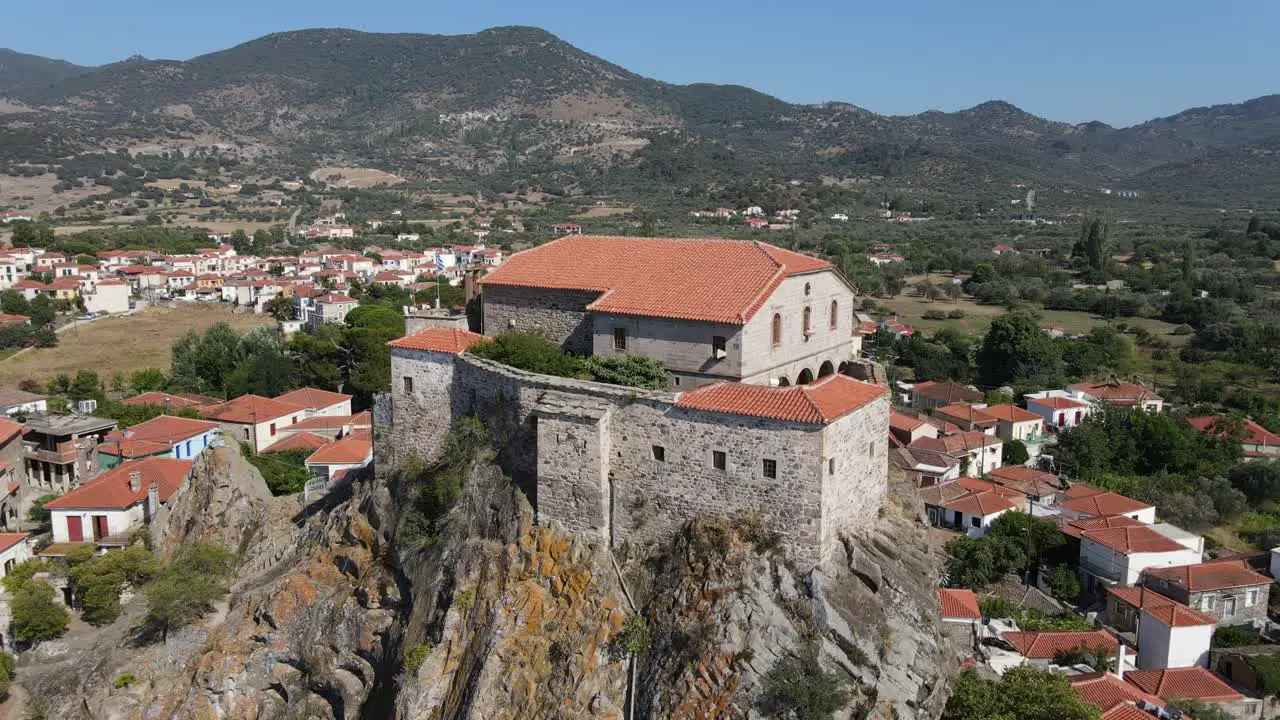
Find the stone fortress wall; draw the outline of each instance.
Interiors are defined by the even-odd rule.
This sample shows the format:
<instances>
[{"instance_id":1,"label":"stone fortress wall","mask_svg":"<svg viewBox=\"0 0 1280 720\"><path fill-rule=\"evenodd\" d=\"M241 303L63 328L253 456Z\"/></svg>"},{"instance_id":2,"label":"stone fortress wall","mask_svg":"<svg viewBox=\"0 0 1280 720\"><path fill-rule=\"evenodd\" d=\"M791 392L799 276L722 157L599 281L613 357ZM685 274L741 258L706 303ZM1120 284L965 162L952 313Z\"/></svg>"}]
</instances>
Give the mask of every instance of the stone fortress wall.
<instances>
[{"instance_id":1,"label":"stone fortress wall","mask_svg":"<svg viewBox=\"0 0 1280 720\"><path fill-rule=\"evenodd\" d=\"M530 492L540 522L558 524L570 531L609 543L650 543L667 539L693 517L704 516L747 521L778 534L788 555L806 567L831 557L840 548L839 533L875 525L886 490L888 397L880 398L825 426L677 407L678 395L528 373L469 355L392 348L392 460L413 455L432 457L454 420L475 416L487 424L499 449L498 463ZM766 477L766 459L777 469L774 477Z\"/></svg>"}]
</instances>

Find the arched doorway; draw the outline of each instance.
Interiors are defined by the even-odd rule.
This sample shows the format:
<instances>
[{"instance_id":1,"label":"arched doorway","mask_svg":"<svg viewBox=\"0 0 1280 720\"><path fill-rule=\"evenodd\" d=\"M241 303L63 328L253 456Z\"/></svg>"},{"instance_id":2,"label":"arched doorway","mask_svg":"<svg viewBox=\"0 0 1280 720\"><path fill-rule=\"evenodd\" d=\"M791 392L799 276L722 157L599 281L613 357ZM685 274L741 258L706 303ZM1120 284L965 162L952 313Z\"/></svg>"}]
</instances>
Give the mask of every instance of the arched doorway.
<instances>
[{"instance_id":1,"label":"arched doorway","mask_svg":"<svg viewBox=\"0 0 1280 720\"><path fill-rule=\"evenodd\" d=\"M848 362L842 362L839 366L838 370L839 374L848 376L852 365Z\"/></svg>"},{"instance_id":2,"label":"arched doorway","mask_svg":"<svg viewBox=\"0 0 1280 720\"><path fill-rule=\"evenodd\" d=\"M818 374L819 378L833 374L835 370L832 361L824 361L820 367Z\"/></svg>"},{"instance_id":3,"label":"arched doorway","mask_svg":"<svg viewBox=\"0 0 1280 720\"><path fill-rule=\"evenodd\" d=\"M791 383L787 377L784 376L779 378L777 382L777 386L782 387L788 387Z\"/></svg>"},{"instance_id":4,"label":"arched doorway","mask_svg":"<svg viewBox=\"0 0 1280 720\"><path fill-rule=\"evenodd\" d=\"M798 385L805 385L813 382L814 378L812 371L805 367L798 376L796 381Z\"/></svg>"}]
</instances>

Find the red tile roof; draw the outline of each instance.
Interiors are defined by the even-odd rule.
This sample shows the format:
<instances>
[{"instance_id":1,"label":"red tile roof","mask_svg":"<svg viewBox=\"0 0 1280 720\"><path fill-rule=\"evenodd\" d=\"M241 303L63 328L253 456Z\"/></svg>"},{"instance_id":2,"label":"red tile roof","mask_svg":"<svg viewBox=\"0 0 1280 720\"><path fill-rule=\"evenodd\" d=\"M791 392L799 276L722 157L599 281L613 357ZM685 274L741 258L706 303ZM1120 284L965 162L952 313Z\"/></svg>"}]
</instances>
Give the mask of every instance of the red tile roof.
<instances>
[{"instance_id":1,"label":"red tile roof","mask_svg":"<svg viewBox=\"0 0 1280 720\"><path fill-rule=\"evenodd\" d=\"M1172 552L1186 550L1184 546L1160 534L1144 525L1138 525L1127 527L1116 527L1082 531L1082 537L1122 554Z\"/></svg>"},{"instance_id":2,"label":"red tile roof","mask_svg":"<svg viewBox=\"0 0 1280 720\"><path fill-rule=\"evenodd\" d=\"M926 424L925 422L915 417L891 409L889 417L889 423L891 428L897 429L909 432L913 431Z\"/></svg>"},{"instance_id":3,"label":"red tile roof","mask_svg":"<svg viewBox=\"0 0 1280 720\"><path fill-rule=\"evenodd\" d=\"M23 315L4 313L0 313L0 324L8 324L25 323L30 321L30 317Z\"/></svg>"},{"instance_id":4,"label":"red tile roof","mask_svg":"<svg viewBox=\"0 0 1280 720\"><path fill-rule=\"evenodd\" d=\"M1058 507L1099 517L1137 512L1153 508L1153 506L1112 492L1103 491L1083 496L1074 496L1068 495L1068 499L1060 503Z\"/></svg>"},{"instance_id":5,"label":"red tile roof","mask_svg":"<svg viewBox=\"0 0 1280 720\"><path fill-rule=\"evenodd\" d=\"M1110 710L1103 713L1102 720L1151 720L1154 716L1142 710L1138 709L1135 705L1126 703L1116 706Z\"/></svg>"},{"instance_id":6,"label":"red tile roof","mask_svg":"<svg viewBox=\"0 0 1280 720\"><path fill-rule=\"evenodd\" d=\"M0 553L4 552L12 548L22 542L28 540L29 536L25 533L0 533Z\"/></svg>"},{"instance_id":7,"label":"red tile roof","mask_svg":"<svg viewBox=\"0 0 1280 720\"><path fill-rule=\"evenodd\" d=\"M45 509L125 509L143 500L149 487L153 482L158 485L160 501L167 501L187 478L193 465L192 461L167 458L148 458L122 464L91 481L47 503ZM129 478L132 472L141 472L141 482L136 493L130 489Z\"/></svg>"},{"instance_id":8,"label":"red tile roof","mask_svg":"<svg viewBox=\"0 0 1280 720\"><path fill-rule=\"evenodd\" d=\"M1175 699L1190 699L1213 703L1232 702L1244 699L1242 695L1213 673L1203 667L1193 666L1191 667L1131 671L1125 674L1125 681L1133 685L1142 691L1162 698Z\"/></svg>"},{"instance_id":9,"label":"red tile roof","mask_svg":"<svg viewBox=\"0 0 1280 720\"><path fill-rule=\"evenodd\" d=\"M370 455L372 451L372 441L369 436L363 433L354 433L339 440L328 443L319 449L305 460L307 465L356 464L364 462Z\"/></svg>"},{"instance_id":10,"label":"red tile roof","mask_svg":"<svg viewBox=\"0 0 1280 720\"><path fill-rule=\"evenodd\" d=\"M353 396L309 387L292 391L278 396L274 399L280 402L301 406L308 409L322 409L350 401Z\"/></svg>"},{"instance_id":11,"label":"red tile roof","mask_svg":"<svg viewBox=\"0 0 1280 720\"><path fill-rule=\"evenodd\" d=\"M1115 380L1099 383L1081 383L1070 385L1071 389L1084 393L1091 397L1115 403L1130 403L1148 400L1161 400L1162 398L1149 389L1137 384Z\"/></svg>"},{"instance_id":12,"label":"red tile roof","mask_svg":"<svg viewBox=\"0 0 1280 720\"><path fill-rule=\"evenodd\" d=\"M1003 421L1019 423L1024 422L1039 421L1043 419L1040 416L1018 407L1008 404L988 406L981 411L985 414Z\"/></svg>"},{"instance_id":13,"label":"red tile roof","mask_svg":"<svg viewBox=\"0 0 1280 720\"><path fill-rule=\"evenodd\" d=\"M316 430L337 431L348 425L356 427L371 427L371 414L366 411L353 415L329 416L317 416L300 421L288 427L288 431L309 431Z\"/></svg>"},{"instance_id":14,"label":"red tile roof","mask_svg":"<svg viewBox=\"0 0 1280 720\"><path fill-rule=\"evenodd\" d=\"M1216 619L1148 588L1136 587L1109 588L1108 591L1122 601L1136 608L1140 608L1160 622L1169 627L1192 627L1218 624Z\"/></svg>"},{"instance_id":15,"label":"red tile roof","mask_svg":"<svg viewBox=\"0 0 1280 720\"><path fill-rule=\"evenodd\" d=\"M1052 659L1061 653L1072 651L1082 646L1089 648L1106 648L1110 655L1117 655L1119 641L1109 633L1103 630L1059 632L1005 632L1002 637L1016 648L1020 654L1030 659Z\"/></svg>"},{"instance_id":16,"label":"red tile roof","mask_svg":"<svg viewBox=\"0 0 1280 720\"><path fill-rule=\"evenodd\" d=\"M966 403L955 403L943 407L937 408L933 411L934 415L961 421L968 424L984 423L993 426L997 423L996 418L986 414L983 410Z\"/></svg>"},{"instance_id":17,"label":"red tile roof","mask_svg":"<svg viewBox=\"0 0 1280 720\"><path fill-rule=\"evenodd\" d=\"M1241 423L1241 440L1243 444L1280 446L1280 435L1273 433L1252 420L1245 418ZM1185 420L1203 434L1218 437L1225 437L1229 429L1235 429L1226 427L1218 428L1219 424L1223 422L1224 418L1216 416L1204 416L1200 417L1189 417Z\"/></svg>"},{"instance_id":18,"label":"red tile roof","mask_svg":"<svg viewBox=\"0 0 1280 720\"><path fill-rule=\"evenodd\" d=\"M1039 497L1058 493L1060 489L1057 476L1053 474L1018 465L1009 465L992 470L986 474L991 482L1015 489L1022 493Z\"/></svg>"},{"instance_id":19,"label":"red tile roof","mask_svg":"<svg viewBox=\"0 0 1280 720\"><path fill-rule=\"evenodd\" d=\"M959 589L939 588L938 593L941 610L941 616L945 618L966 619L981 619L981 613L975 593L971 590L965 589Z\"/></svg>"},{"instance_id":20,"label":"red tile roof","mask_svg":"<svg viewBox=\"0 0 1280 720\"><path fill-rule=\"evenodd\" d=\"M151 441L172 444L218 429L219 425L214 422L163 415L154 418L132 426L125 430L116 430L108 433L107 440L128 439L138 441Z\"/></svg>"},{"instance_id":21,"label":"red tile roof","mask_svg":"<svg viewBox=\"0 0 1280 720\"><path fill-rule=\"evenodd\" d=\"M1126 516L1117 515L1101 517L1085 517L1072 520L1066 520L1061 529L1065 534L1077 538L1081 537L1085 531L1102 529L1146 526L1140 521Z\"/></svg>"},{"instance_id":22,"label":"red tile roof","mask_svg":"<svg viewBox=\"0 0 1280 720\"><path fill-rule=\"evenodd\" d=\"M167 405L178 408L192 406L203 406L214 405L222 403L220 399L192 394L170 393L151 391L120 401L126 405L136 406L147 405Z\"/></svg>"},{"instance_id":23,"label":"red tile roof","mask_svg":"<svg viewBox=\"0 0 1280 720\"><path fill-rule=\"evenodd\" d=\"M476 343L489 339L487 336L455 328L428 328L417 333L388 342L389 346L395 348L457 354L465 351Z\"/></svg>"},{"instance_id":24,"label":"red tile roof","mask_svg":"<svg viewBox=\"0 0 1280 720\"><path fill-rule=\"evenodd\" d=\"M346 295L337 293L330 293L315 298L313 302L320 303L336 304L349 303L357 303L358 301Z\"/></svg>"},{"instance_id":25,"label":"red tile roof","mask_svg":"<svg viewBox=\"0 0 1280 720\"><path fill-rule=\"evenodd\" d=\"M21 424L5 418L0 418L0 444L4 444L11 440L16 436L22 433L24 426Z\"/></svg>"},{"instance_id":26,"label":"red tile roof","mask_svg":"<svg viewBox=\"0 0 1280 720\"><path fill-rule=\"evenodd\" d=\"M246 424L255 424L265 422L292 414L305 412L305 407L255 395L244 395L222 404L201 408L200 412L204 417L222 422Z\"/></svg>"},{"instance_id":27,"label":"red tile roof","mask_svg":"<svg viewBox=\"0 0 1280 720\"><path fill-rule=\"evenodd\" d=\"M910 444L910 447L936 451L954 455L960 453L967 453L975 448L982 448L1003 443L999 438L974 431L967 431L936 438L921 437Z\"/></svg>"},{"instance_id":28,"label":"red tile roof","mask_svg":"<svg viewBox=\"0 0 1280 720\"><path fill-rule=\"evenodd\" d=\"M786 387L774 387L733 382L719 382L682 394L676 403L676 407L724 413L754 416L801 423L824 424L830 423L887 394L888 388L862 382L843 375L831 375L807 385Z\"/></svg>"},{"instance_id":29,"label":"red tile roof","mask_svg":"<svg viewBox=\"0 0 1280 720\"><path fill-rule=\"evenodd\" d=\"M1135 703L1142 701L1149 702L1159 707L1163 707L1164 703L1154 696L1150 695L1139 688L1129 684L1109 672L1098 672L1075 676L1069 679L1072 690L1081 701L1098 708L1104 712L1123 706L1134 707ZM1145 720L1154 720L1152 716L1144 714Z\"/></svg>"},{"instance_id":30,"label":"red tile roof","mask_svg":"<svg viewBox=\"0 0 1280 720\"><path fill-rule=\"evenodd\" d=\"M937 382L927 381L913 385L913 394L941 402L949 403L960 402L980 402L984 399L983 393L953 382Z\"/></svg>"},{"instance_id":31,"label":"red tile roof","mask_svg":"<svg viewBox=\"0 0 1280 720\"><path fill-rule=\"evenodd\" d=\"M1027 398L1028 405L1035 404L1056 409L1087 408L1088 404L1070 398L1058 397L1048 397L1044 398Z\"/></svg>"},{"instance_id":32,"label":"red tile roof","mask_svg":"<svg viewBox=\"0 0 1280 720\"><path fill-rule=\"evenodd\" d=\"M944 508L973 516L984 517L1010 510L1017 510L1025 507L1025 503L1018 503L1006 496L993 492L985 491L966 494L953 500L942 503Z\"/></svg>"},{"instance_id":33,"label":"red tile roof","mask_svg":"<svg viewBox=\"0 0 1280 720\"><path fill-rule=\"evenodd\" d=\"M1271 582L1271 578L1254 571L1243 561L1231 560L1203 563L1199 564L1146 569L1147 574L1186 589L1190 592L1198 592L1267 584Z\"/></svg>"},{"instance_id":34,"label":"red tile roof","mask_svg":"<svg viewBox=\"0 0 1280 720\"><path fill-rule=\"evenodd\" d=\"M299 432L290 434L286 437L274 443L262 451L263 454L299 449L314 451L332 442L332 438L321 436L311 432Z\"/></svg>"},{"instance_id":35,"label":"red tile roof","mask_svg":"<svg viewBox=\"0 0 1280 720\"><path fill-rule=\"evenodd\" d=\"M481 280L481 284L595 291L602 294L587 308L602 312L716 322L741 325L750 320L785 277L831 269L830 263L763 243L714 239L692 239L579 236L564 238L515 254Z\"/></svg>"}]
</instances>

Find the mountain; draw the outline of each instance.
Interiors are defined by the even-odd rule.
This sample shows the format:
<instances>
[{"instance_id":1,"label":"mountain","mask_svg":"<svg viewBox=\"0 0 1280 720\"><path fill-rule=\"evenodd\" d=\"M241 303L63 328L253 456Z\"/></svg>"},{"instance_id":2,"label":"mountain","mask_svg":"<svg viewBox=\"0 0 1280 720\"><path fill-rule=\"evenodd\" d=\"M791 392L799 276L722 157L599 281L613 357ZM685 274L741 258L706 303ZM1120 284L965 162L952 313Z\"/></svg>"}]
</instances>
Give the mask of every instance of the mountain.
<instances>
[{"instance_id":1,"label":"mountain","mask_svg":"<svg viewBox=\"0 0 1280 720\"><path fill-rule=\"evenodd\" d=\"M46 58L17 52L12 50L0 48L0 93L8 93L18 88L45 85L63 80L87 72L89 68L81 67L65 61Z\"/></svg>"},{"instance_id":2,"label":"mountain","mask_svg":"<svg viewBox=\"0 0 1280 720\"><path fill-rule=\"evenodd\" d=\"M503 27L468 35L375 34L333 28L278 33L187 61L134 59L90 70L29 58L0 93L31 108L0 116L0 139L10 138L0 162L55 163L68 145L84 152L130 148L194 148L217 143L261 164L305 170L327 163L359 163L419 176L485 179L495 186L553 178L556 185L610 190L713 184L744 178L884 177L888 183L970 196L979 187L1003 193L1013 183L1082 188L1132 185L1210 202L1244 201L1258 197L1254 180L1280 171L1280 96L1188 111L1120 130L1101 123L1071 124L1045 120L998 100L961 111L887 117L846 103L798 106L745 87L703 84L674 85L646 78L580 50L539 28ZM13 147L20 131L32 153Z\"/></svg>"}]
</instances>

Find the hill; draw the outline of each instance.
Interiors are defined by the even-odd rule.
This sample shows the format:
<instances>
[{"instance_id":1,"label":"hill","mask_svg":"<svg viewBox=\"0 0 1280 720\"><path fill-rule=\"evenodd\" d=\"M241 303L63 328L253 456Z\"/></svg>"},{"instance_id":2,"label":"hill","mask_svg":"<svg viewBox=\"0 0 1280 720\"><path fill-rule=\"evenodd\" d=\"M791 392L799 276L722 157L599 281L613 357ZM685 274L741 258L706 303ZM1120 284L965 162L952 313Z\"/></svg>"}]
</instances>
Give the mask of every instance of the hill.
<instances>
[{"instance_id":1,"label":"hill","mask_svg":"<svg viewBox=\"0 0 1280 720\"><path fill-rule=\"evenodd\" d=\"M12 50L0 48L0 93L7 93L22 87L36 87L53 83L87 72L89 68L81 67L65 61L46 58L17 52Z\"/></svg>"},{"instance_id":2,"label":"hill","mask_svg":"<svg viewBox=\"0 0 1280 720\"><path fill-rule=\"evenodd\" d=\"M133 59L92 70L29 58L0 93L32 109L0 116L0 137L36 136L43 161L69 145L83 152L141 148L187 148L218 143L264 164L303 170L325 164L370 164L402 175L480 181L499 189L519 182L600 191L651 192L655 185L710 185L750 177L790 179L877 177L899 185L962 196L983 188L1003 193L1013 183L1083 189L1118 185L1211 203L1248 202L1262 197L1255 180L1280 171L1280 96L1188 111L1129 128L1061 123L1031 115L1006 102L987 102L968 110L890 117L843 103L797 106L744 87L701 84L677 86L646 78L580 50L537 28L503 27L468 35L374 34L334 28L278 33L187 61ZM0 158L12 164L31 160L9 149Z\"/></svg>"}]
</instances>

